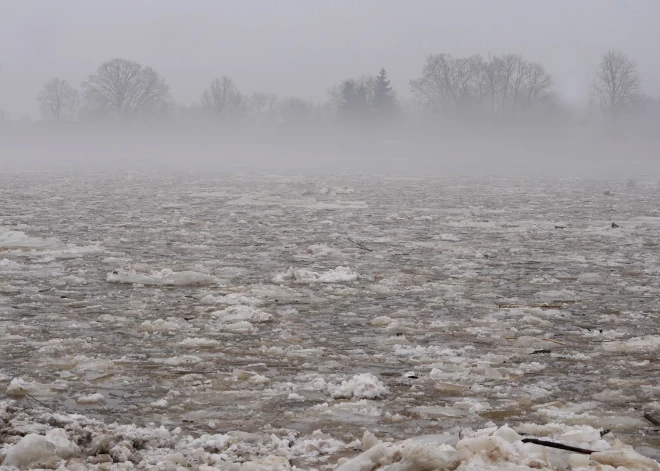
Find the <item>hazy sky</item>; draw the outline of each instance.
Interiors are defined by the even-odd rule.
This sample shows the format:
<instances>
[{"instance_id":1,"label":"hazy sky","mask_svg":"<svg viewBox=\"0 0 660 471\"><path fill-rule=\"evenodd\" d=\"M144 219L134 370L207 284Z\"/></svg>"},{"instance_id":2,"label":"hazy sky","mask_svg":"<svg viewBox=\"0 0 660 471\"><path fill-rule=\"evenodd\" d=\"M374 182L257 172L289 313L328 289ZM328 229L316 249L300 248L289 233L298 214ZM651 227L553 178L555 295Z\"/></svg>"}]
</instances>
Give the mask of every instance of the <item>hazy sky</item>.
<instances>
[{"instance_id":1,"label":"hazy sky","mask_svg":"<svg viewBox=\"0 0 660 471\"><path fill-rule=\"evenodd\" d=\"M448 52L457 55L517 52L534 61L544 62L562 95L573 102L585 97L600 54L609 48L621 49L637 60L647 92L660 96L660 55L659 0L220 0L0 0L0 108L14 117L27 113L36 116L36 94L47 79L58 75L76 86L102 62L118 56L152 66L166 77L175 101L194 102L214 77L227 75L234 79L244 93L269 90L281 96L294 95L316 100L326 100L328 88L345 77L377 72L380 67L386 67L401 98L409 99L408 80L417 75L428 53Z\"/></svg>"}]
</instances>

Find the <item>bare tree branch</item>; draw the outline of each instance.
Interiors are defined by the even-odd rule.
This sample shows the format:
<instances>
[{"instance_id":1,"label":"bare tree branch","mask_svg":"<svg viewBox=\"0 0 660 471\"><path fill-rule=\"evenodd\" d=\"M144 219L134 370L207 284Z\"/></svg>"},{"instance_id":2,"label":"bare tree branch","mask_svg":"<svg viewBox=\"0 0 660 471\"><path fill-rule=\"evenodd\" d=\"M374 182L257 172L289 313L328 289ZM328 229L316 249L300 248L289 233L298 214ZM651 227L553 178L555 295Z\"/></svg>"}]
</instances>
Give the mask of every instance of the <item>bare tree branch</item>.
<instances>
[{"instance_id":1,"label":"bare tree branch","mask_svg":"<svg viewBox=\"0 0 660 471\"><path fill-rule=\"evenodd\" d=\"M78 105L78 92L67 82L58 78L53 78L46 83L43 90L38 94L37 99L44 119L56 122L67 120L72 120L75 116Z\"/></svg>"},{"instance_id":2,"label":"bare tree branch","mask_svg":"<svg viewBox=\"0 0 660 471\"><path fill-rule=\"evenodd\" d=\"M130 116L151 111L165 105L169 99L169 89L163 77L149 67L144 67L134 62L122 59L114 59L102 64L95 75L90 75L87 81L83 83L86 99L90 107L100 111L111 111L121 119Z\"/></svg>"},{"instance_id":3,"label":"bare tree branch","mask_svg":"<svg viewBox=\"0 0 660 471\"><path fill-rule=\"evenodd\" d=\"M202 107L209 113L217 118L228 119L237 117L243 114L245 107L244 99L237 87L230 78L225 76L213 80L209 88L202 93L201 100Z\"/></svg>"},{"instance_id":4,"label":"bare tree branch","mask_svg":"<svg viewBox=\"0 0 660 471\"><path fill-rule=\"evenodd\" d=\"M368 248L361 243L347 236L347 240L355 245L362 250L370 252L373 252L373 250Z\"/></svg>"},{"instance_id":5,"label":"bare tree branch","mask_svg":"<svg viewBox=\"0 0 660 471\"><path fill-rule=\"evenodd\" d=\"M488 109L492 114L530 109L548 99L553 82L552 78L541 64L528 62L519 55L493 56L484 61L478 54L467 58L455 58L447 54L428 55L420 78L411 80L410 84L411 90L418 100L428 109L451 115L461 112L479 109Z\"/></svg>"},{"instance_id":6,"label":"bare tree branch","mask_svg":"<svg viewBox=\"0 0 660 471\"><path fill-rule=\"evenodd\" d=\"M625 113L631 110L638 101L641 94L641 81L635 62L627 57L623 52L611 50L602 56L598 72L592 84L592 93L602 107L608 114L614 123Z\"/></svg>"}]
</instances>

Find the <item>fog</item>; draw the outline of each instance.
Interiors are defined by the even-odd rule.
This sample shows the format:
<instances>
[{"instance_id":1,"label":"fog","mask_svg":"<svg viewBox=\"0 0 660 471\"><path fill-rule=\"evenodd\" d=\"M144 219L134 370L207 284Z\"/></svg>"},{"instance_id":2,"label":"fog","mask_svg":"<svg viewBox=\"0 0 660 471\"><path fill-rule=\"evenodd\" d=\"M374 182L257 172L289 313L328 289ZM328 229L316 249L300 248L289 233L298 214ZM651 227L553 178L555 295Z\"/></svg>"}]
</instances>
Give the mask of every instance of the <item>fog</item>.
<instances>
[{"instance_id":1,"label":"fog","mask_svg":"<svg viewBox=\"0 0 660 471\"><path fill-rule=\"evenodd\" d=\"M659 330L660 294L660 119L659 0L0 0L0 470L397 471L608 471L660 471Z\"/></svg>"},{"instance_id":2,"label":"fog","mask_svg":"<svg viewBox=\"0 0 660 471\"><path fill-rule=\"evenodd\" d=\"M49 169L176 168L226 171L347 172L412 174L494 174L575 175L607 178L657 176L660 70L655 48L660 36L654 22L660 12L657 2L639 0L632 9L626 1L439 1L281 2L145 1L91 2L72 0L63 5L45 1L5 2L0 28L4 35L0 48L0 163L5 168L34 170ZM103 66L117 59L133 69L142 91L122 102L104 93ZM619 64L628 65L628 91L608 97L601 77L610 50Z\"/></svg>"}]
</instances>

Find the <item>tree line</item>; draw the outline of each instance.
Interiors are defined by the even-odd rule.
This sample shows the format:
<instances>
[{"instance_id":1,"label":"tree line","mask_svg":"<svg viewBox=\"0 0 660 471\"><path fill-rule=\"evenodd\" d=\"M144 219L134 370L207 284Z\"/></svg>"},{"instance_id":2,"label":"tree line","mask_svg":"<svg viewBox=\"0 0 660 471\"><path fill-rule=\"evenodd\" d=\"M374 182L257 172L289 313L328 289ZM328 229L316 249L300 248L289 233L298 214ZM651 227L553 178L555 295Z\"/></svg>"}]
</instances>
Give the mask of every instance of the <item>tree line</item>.
<instances>
[{"instance_id":1,"label":"tree line","mask_svg":"<svg viewBox=\"0 0 660 471\"><path fill-rule=\"evenodd\" d=\"M258 122L285 123L302 126L325 120L354 124L359 123L391 124L401 119L403 108L384 68L377 75L346 79L330 88L327 102L322 104L296 97L278 98L274 93L260 92L245 96L229 76L214 78L206 89L201 92L199 102L188 106L174 104L165 78L152 68L129 60L116 58L104 63L82 83L79 91L64 79L51 78L38 94L37 99L43 120L48 122L126 120L142 116L172 116L195 117L221 121L253 120ZM416 104L423 113L448 119L503 119L539 113L551 113L560 105L552 75L539 63L529 61L517 54L459 57L442 53L427 55L419 76L410 80L409 85ZM643 113L660 114L658 101L644 94L636 63L624 53L611 49L602 56L590 87L590 104L614 125L625 116Z\"/></svg>"}]
</instances>

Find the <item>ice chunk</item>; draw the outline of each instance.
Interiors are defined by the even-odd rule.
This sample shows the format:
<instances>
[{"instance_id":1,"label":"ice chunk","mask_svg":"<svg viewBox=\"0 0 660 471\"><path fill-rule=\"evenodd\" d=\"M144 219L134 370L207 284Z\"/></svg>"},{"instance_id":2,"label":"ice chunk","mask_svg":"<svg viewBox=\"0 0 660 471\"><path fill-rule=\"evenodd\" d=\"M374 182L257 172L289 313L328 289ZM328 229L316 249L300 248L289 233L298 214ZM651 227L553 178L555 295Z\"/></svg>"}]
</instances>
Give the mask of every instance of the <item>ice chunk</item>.
<instances>
[{"instance_id":1,"label":"ice chunk","mask_svg":"<svg viewBox=\"0 0 660 471\"><path fill-rule=\"evenodd\" d=\"M26 396L35 387L35 383L31 383L27 381L20 377L12 379L10 383L7 388L7 395L11 397L19 397Z\"/></svg>"},{"instance_id":2,"label":"ice chunk","mask_svg":"<svg viewBox=\"0 0 660 471\"><path fill-rule=\"evenodd\" d=\"M246 333L253 332L257 330L254 325L247 321L242 321L238 322L220 325L218 328L220 330L233 333Z\"/></svg>"},{"instance_id":3,"label":"ice chunk","mask_svg":"<svg viewBox=\"0 0 660 471\"><path fill-rule=\"evenodd\" d=\"M285 457L270 455L263 458L253 458L251 461L247 461L241 464L239 471L284 471L291 470L291 466L289 462Z\"/></svg>"},{"instance_id":4,"label":"ice chunk","mask_svg":"<svg viewBox=\"0 0 660 471\"><path fill-rule=\"evenodd\" d=\"M371 325L374 326L386 326L390 324L394 321L393 319L387 316L380 316L371 320Z\"/></svg>"},{"instance_id":5,"label":"ice chunk","mask_svg":"<svg viewBox=\"0 0 660 471\"><path fill-rule=\"evenodd\" d=\"M291 392L287 397L287 401L290 402L305 402L306 400L306 398L305 397L298 394Z\"/></svg>"},{"instance_id":6,"label":"ice chunk","mask_svg":"<svg viewBox=\"0 0 660 471\"><path fill-rule=\"evenodd\" d=\"M66 431L61 428L55 428L50 430L46 434L46 439L55 446L56 453L60 458L67 459L71 458L77 452L77 446L68 439Z\"/></svg>"},{"instance_id":7,"label":"ice chunk","mask_svg":"<svg viewBox=\"0 0 660 471\"><path fill-rule=\"evenodd\" d=\"M494 435L499 437L510 443L513 443L521 439L521 436L507 425L504 425L495 432Z\"/></svg>"},{"instance_id":8,"label":"ice chunk","mask_svg":"<svg viewBox=\"0 0 660 471\"><path fill-rule=\"evenodd\" d=\"M180 355L182 356L177 356L163 360L162 363L168 365L173 366L188 365L192 365L200 363L204 360L196 355Z\"/></svg>"},{"instance_id":9,"label":"ice chunk","mask_svg":"<svg viewBox=\"0 0 660 471\"><path fill-rule=\"evenodd\" d=\"M593 453L591 455L592 460L598 463L615 467L624 467L630 469L660 471L660 464L654 460L641 455L631 448L619 450L610 450Z\"/></svg>"},{"instance_id":10,"label":"ice chunk","mask_svg":"<svg viewBox=\"0 0 660 471\"><path fill-rule=\"evenodd\" d=\"M628 351L644 351L657 349L660 345L660 336L649 335L644 337L637 337L624 341L615 341L603 343L603 349L607 351L619 351L623 352Z\"/></svg>"},{"instance_id":11,"label":"ice chunk","mask_svg":"<svg viewBox=\"0 0 660 471\"><path fill-rule=\"evenodd\" d=\"M579 282L587 284L595 284L602 283L604 279L603 276L597 273L583 273L579 275L578 274L577 281Z\"/></svg>"},{"instance_id":12,"label":"ice chunk","mask_svg":"<svg viewBox=\"0 0 660 471\"><path fill-rule=\"evenodd\" d=\"M79 397L76 402L82 405L103 404L107 401L102 394L98 393L88 395Z\"/></svg>"},{"instance_id":13,"label":"ice chunk","mask_svg":"<svg viewBox=\"0 0 660 471\"><path fill-rule=\"evenodd\" d=\"M415 439L411 439L403 443L401 447L402 462L406 464L406 469L423 471L428 470L452 470L457 468L460 464L458 452L451 446L446 444L426 443L421 442Z\"/></svg>"},{"instance_id":14,"label":"ice chunk","mask_svg":"<svg viewBox=\"0 0 660 471\"><path fill-rule=\"evenodd\" d=\"M57 459L56 450L56 446L43 436L34 434L28 434L21 439L17 444L10 446L2 464L4 466L23 467L38 462L49 462Z\"/></svg>"},{"instance_id":15,"label":"ice chunk","mask_svg":"<svg viewBox=\"0 0 660 471\"><path fill-rule=\"evenodd\" d=\"M574 453L569 455L568 462L571 469L584 468L589 467L591 460L589 455L579 454Z\"/></svg>"},{"instance_id":16,"label":"ice chunk","mask_svg":"<svg viewBox=\"0 0 660 471\"><path fill-rule=\"evenodd\" d=\"M457 449L462 460L467 461L473 454L477 454L483 452L489 452L495 449L499 444L506 443L501 437L481 436L477 437L467 438L460 440L457 444Z\"/></svg>"},{"instance_id":17,"label":"ice chunk","mask_svg":"<svg viewBox=\"0 0 660 471\"><path fill-rule=\"evenodd\" d=\"M335 471L369 471L378 469L384 465L391 464L400 460L400 450L396 447L388 443L379 443L366 451L354 458L345 462L335 469Z\"/></svg>"},{"instance_id":18,"label":"ice chunk","mask_svg":"<svg viewBox=\"0 0 660 471\"><path fill-rule=\"evenodd\" d=\"M220 344L219 340L204 338L187 338L178 343L179 345L193 348L206 347L210 347L219 346Z\"/></svg>"},{"instance_id":19,"label":"ice chunk","mask_svg":"<svg viewBox=\"0 0 660 471\"><path fill-rule=\"evenodd\" d=\"M361 442L361 448L364 452L375 446L379 443L379 441L375 435L369 431L365 429Z\"/></svg>"},{"instance_id":20,"label":"ice chunk","mask_svg":"<svg viewBox=\"0 0 660 471\"><path fill-rule=\"evenodd\" d=\"M348 267L340 266L335 269L327 272L321 275L318 280L320 282L325 283L348 282L357 280L359 276L358 272Z\"/></svg>"},{"instance_id":21,"label":"ice chunk","mask_svg":"<svg viewBox=\"0 0 660 471\"><path fill-rule=\"evenodd\" d=\"M440 239L443 241L457 242L461 240L453 234L445 233L440 235Z\"/></svg>"},{"instance_id":22,"label":"ice chunk","mask_svg":"<svg viewBox=\"0 0 660 471\"><path fill-rule=\"evenodd\" d=\"M29 236L23 232L19 231L0 229L0 249L22 249L47 250L60 249L66 247L63 242L56 238L41 238Z\"/></svg>"},{"instance_id":23,"label":"ice chunk","mask_svg":"<svg viewBox=\"0 0 660 471\"><path fill-rule=\"evenodd\" d=\"M381 399L389 392L381 381L371 373L365 373L356 375L348 381L344 381L339 385L329 385L328 390L334 399L338 399L342 398L347 399L355 398L360 399Z\"/></svg>"},{"instance_id":24,"label":"ice chunk","mask_svg":"<svg viewBox=\"0 0 660 471\"><path fill-rule=\"evenodd\" d=\"M420 471L453 470L457 468L460 463L457 451L451 446L434 442L428 443L422 440L411 439L398 444L382 443L377 443L361 454L337 467L335 471L372 471L379 470L400 471Z\"/></svg>"},{"instance_id":25,"label":"ice chunk","mask_svg":"<svg viewBox=\"0 0 660 471\"><path fill-rule=\"evenodd\" d=\"M139 325L137 330L140 332L162 332L183 331L188 329L188 325L186 321L181 319L171 318L166 319L168 320L158 319L152 322L153 321L144 321Z\"/></svg>"},{"instance_id":26,"label":"ice chunk","mask_svg":"<svg viewBox=\"0 0 660 471\"><path fill-rule=\"evenodd\" d=\"M239 293L231 293L226 295L217 297L209 294L205 296L200 300L201 304L214 306L222 304L227 305L242 305L257 306L264 303L259 299Z\"/></svg>"},{"instance_id":27,"label":"ice chunk","mask_svg":"<svg viewBox=\"0 0 660 471\"><path fill-rule=\"evenodd\" d=\"M7 268L18 268L22 266L21 264L11 260L4 258L0 260L0 267Z\"/></svg>"},{"instance_id":28,"label":"ice chunk","mask_svg":"<svg viewBox=\"0 0 660 471\"><path fill-rule=\"evenodd\" d=\"M107 274L106 281L112 283L138 284L147 285L186 286L205 286L217 284L218 280L212 275L190 271L175 272L170 269L163 269L159 271L151 270L146 273L138 272L134 268L126 270L116 270Z\"/></svg>"},{"instance_id":29,"label":"ice chunk","mask_svg":"<svg viewBox=\"0 0 660 471\"><path fill-rule=\"evenodd\" d=\"M318 278L318 273L309 270L301 269L297 269L290 267L286 272L280 273L275 276L272 281L275 283L282 283L288 281L292 281L298 283L309 283L316 282Z\"/></svg>"},{"instance_id":30,"label":"ice chunk","mask_svg":"<svg viewBox=\"0 0 660 471\"><path fill-rule=\"evenodd\" d=\"M211 316L218 318L221 321L227 323L242 321L249 321L257 323L260 322L267 322L272 320L272 315L268 313L250 306L238 305L234 306L231 306L224 310L211 312Z\"/></svg>"},{"instance_id":31,"label":"ice chunk","mask_svg":"<svg viewBox=\"0 0 660 471\"><path fill-rule=\"evenodd\" d=\"M359 274L353 268L342 266L338 267L321 274L313 271L291 267L286 272L275 275L272 281L275 283L281 283L291 281L298 283L333 283L350 282L355 281L359 278Z\"/></svg>"}]
</instances>

